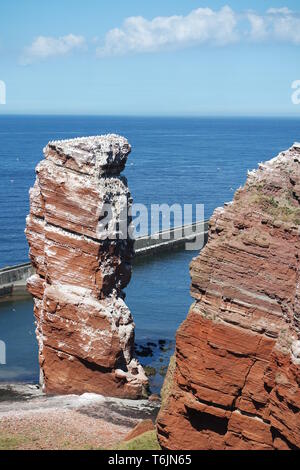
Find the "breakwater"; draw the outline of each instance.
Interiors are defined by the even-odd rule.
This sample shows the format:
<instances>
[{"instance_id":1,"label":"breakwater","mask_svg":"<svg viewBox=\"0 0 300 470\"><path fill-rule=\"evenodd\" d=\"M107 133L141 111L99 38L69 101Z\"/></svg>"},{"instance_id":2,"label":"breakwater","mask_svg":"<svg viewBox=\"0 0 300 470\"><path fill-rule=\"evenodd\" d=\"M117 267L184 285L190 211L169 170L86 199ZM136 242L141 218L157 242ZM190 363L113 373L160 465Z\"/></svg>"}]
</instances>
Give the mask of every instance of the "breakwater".
<instances>
[{"instance_id":1,"label":"breakwater","mask_svg":"<svg viewBox=\"0 0 300 470\"><path fill-rule=\"evenodd\" d=\"M151 256L168 251L184 249L186 243L192 242L195 238L203 235L205 244L207 240L208 226L208 221L204 221L192 224L161 231L154 235L139 237L135 240L135 257L138 258ZM0 269L0 301L12 299L16 300L27 295L26 284L27 279L34 273L34 269L30 262L14 266L10 266Z\"/></svg>"}]
</instances>

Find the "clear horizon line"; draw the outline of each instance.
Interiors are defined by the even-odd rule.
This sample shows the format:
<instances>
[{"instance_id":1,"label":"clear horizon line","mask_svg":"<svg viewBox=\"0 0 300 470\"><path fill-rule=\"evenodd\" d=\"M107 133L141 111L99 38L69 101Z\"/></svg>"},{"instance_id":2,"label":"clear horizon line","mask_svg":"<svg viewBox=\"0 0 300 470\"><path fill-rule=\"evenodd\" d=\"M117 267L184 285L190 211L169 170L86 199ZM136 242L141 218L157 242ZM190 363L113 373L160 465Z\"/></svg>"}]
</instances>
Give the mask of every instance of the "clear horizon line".
<instances>
[{"instance_id":1,"label":"clear horizon line","mask_svg":"<svg viewBox=\"0 0 300 470\"><path fill-rule=\"evenodd\" d=\"M24 116L33 117L85 117L114 118L112 117L121 118L177 118L196 119L202 118L206 119L225 118L272 118L276 119L281 118L291 118L300 119L300 115L292 114L257 113L245 114L125 114L113 114L83 113L79 113L41 112L42 113L28 112L12 112L10 113L0 113L0 117L26 117Z\"/></svg>"}]
</instances>

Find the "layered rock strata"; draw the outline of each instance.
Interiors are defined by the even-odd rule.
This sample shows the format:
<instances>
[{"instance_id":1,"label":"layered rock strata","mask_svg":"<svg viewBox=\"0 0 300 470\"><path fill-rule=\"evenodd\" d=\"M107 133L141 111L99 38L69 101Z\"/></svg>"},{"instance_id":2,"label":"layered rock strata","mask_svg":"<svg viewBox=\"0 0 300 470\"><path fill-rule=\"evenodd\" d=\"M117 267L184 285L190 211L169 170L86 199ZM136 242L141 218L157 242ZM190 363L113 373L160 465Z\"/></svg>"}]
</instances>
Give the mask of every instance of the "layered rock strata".
<instances>
[{"instance_id":1,"label":"layered rock strata","mask_svg":"<svg viewBox=\"0 0 300 470\"><path fill-rule=\"evenodd\" d=\"M157 431L161 446L166 449L300 449L300 241L299 237L300 217L300 144L295 144L292 148L264 164L260 164L258 170L250 172L245 186L236 192L233 202L215 211L210 223L209 241L199 256L192 261L190 268L192 282L191 293L195 300L186 319L177 332L174 366L168 372L168 382L164 387L168 392L157 420Z\"/></svg>"},{"instance_id":2,"label":"layered rock strata","mask_svg":"<svg viewBox=\"0 0 300 470\"><path fill-rule=\"evenodd\" d=\"M44 150L45 160L39 163L36 169L37 178L34 186L30 191L30 214L27 218L26 233L30 249L30 257L37 273L28 280L28 288L34 298L34 312L36 320L41 376L45 393L74 393L93 392L111 396L135 398L143 396L147 387L147 379L141 366L133 357L134 347L134 323L130 312L124 301L123 290L131 278L131 262L133 254L133 242L129 238L120 236L120 226L130 222L127 210L132 202L126 179L120 175L131 149L126 139L115 135L109 135L54 142L50 142ZM110 218L107 212L106 207L111 207Z\"/></svg>"}]
</instances>

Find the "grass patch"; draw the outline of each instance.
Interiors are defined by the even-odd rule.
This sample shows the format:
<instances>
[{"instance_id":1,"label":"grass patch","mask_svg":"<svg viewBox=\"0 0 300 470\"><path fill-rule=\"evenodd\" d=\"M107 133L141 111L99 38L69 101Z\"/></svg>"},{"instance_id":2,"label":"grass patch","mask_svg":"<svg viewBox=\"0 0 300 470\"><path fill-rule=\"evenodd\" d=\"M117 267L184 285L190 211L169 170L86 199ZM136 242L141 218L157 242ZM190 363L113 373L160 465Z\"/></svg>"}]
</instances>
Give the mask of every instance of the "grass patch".
<instances>
[{"instance_id":1,"label":"grass patch","mask_svg":"<svg viewBox=\"0 0 300 470\"><path fill-rule=\"evenodd\" d=\"M298 204L296 205L290 193L286 193L281 195L277 198L273 196L269 196L263 192L260 188L256 188L256 192L252 198L252 202L258 205L263 211L271 216L273 220L277 220L282 222L293 223L298 225L300 220L300 209Z\"/></svg>"},{"instance_id":2,"label":"grass patch","mask_svg":"<svg viewBox=\"0 0 300 470\"><path fill-rule=\"evenodd\" d=\"M0 450L16 450L20 448L24 443L28 442L26 438L21 436L13 436L8 434L4 434L0 433Z\"/></svg>"},{"instance_id":3,"label":"grass patch","mask_svg":"<svg viewBox=\"0 0 300 470\"><path fill-rule=\"evenodd\" d=\"M169 365L165 379L161 391L161 400L162 398L161 405L161 409L165 408L167 404L169 397L170 396L173 383L173 378L176 366L176 363L175 354L172 355L170 359Z\"/></svg>"},{"instance_id":4,"label":"grass patch","mask_svg":"<svg viewBox=\"0 0 300 470\"><path fill-rule=\"evenodd\" d=\"M126 450L130 451L147 450L161 450L160 446L157 439L156 431L152 430L154 431L148 431L133 439L129 441L121 443L116 450Z\"/></svg>"}]
</instances>

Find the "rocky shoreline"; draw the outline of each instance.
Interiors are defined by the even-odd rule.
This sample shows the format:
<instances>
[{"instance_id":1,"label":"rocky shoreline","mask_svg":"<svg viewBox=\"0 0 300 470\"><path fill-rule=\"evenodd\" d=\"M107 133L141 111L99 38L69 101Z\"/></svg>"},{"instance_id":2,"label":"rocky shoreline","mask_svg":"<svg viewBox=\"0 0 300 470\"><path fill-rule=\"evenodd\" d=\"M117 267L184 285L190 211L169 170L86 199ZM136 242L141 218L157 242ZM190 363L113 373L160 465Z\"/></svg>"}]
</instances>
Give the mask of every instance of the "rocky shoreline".
<instances>
[{"instance_id":1,"label":"rocky shoreline","mask_svg":"<svg viewBox=\"0 0 300 470\"><path fill-rule=\"evenodd\" d=\"M139 425L140 429L137 435L144 431L143 424L146 420L148 424L147 430L150 430L149 421L153 422L152 429L160 406L159 401L139 400L130 400L114 398L108 398L100 395L88 393L80 395L46 396L38 385L26 384L0 384L0 446L12 446L17 449L109 449L118 448L126 439L127 435L131 436L133 430Z\"/></svg>"}]
</instances>

